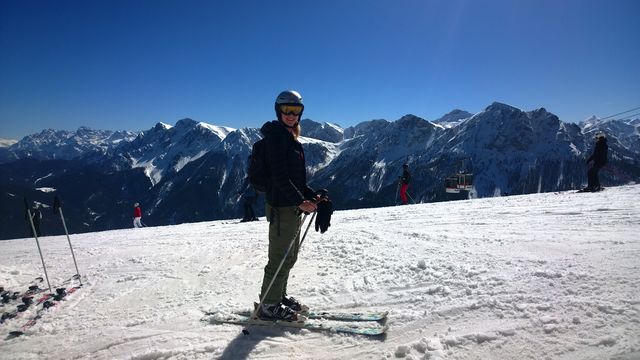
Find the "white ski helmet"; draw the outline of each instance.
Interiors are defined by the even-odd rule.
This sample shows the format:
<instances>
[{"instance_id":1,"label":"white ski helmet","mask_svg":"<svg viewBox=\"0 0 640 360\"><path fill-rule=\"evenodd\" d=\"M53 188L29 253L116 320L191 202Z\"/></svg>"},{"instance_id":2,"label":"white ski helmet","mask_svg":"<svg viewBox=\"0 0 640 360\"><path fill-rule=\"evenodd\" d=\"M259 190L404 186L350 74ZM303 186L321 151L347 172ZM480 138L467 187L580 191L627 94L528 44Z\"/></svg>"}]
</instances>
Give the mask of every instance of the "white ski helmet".
<instances>
[{"instance_id":1,"label":"white ski helmet","mask_svg":"<svg viewBox=\"0 0 640 360\"><path fill-rule=\"evenodd\" d=\"M134 202L134 207L138 207L139 205L140 204L136 202L135 204Z\"/></svg>"},{"instance_id":2,"label":"white ski helmet","mask_svg":"<svg viewBox=\"0 0 640 360\"><path fill-rule=\"evenodd\" d=\"M598 131L595 135L595 139L599 140L600 139L606 139L606 134L602 131Z\"/></svg>"}]
</instances>

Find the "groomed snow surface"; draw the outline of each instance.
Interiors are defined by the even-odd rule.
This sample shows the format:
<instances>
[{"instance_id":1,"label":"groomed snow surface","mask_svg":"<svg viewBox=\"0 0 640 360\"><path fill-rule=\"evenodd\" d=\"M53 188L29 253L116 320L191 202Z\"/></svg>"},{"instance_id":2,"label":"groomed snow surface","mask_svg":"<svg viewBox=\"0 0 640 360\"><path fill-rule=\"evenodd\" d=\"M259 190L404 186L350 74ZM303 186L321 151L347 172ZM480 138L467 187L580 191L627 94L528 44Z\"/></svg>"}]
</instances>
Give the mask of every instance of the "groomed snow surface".
<instances>
[{"instance_id":1,"label":"groomed snow surface","mask_svg":"<svg viewBox=\"0 0 640 360\"><path fill-rule=\"evenodd\" d=\"M245 336L240 326L203 323L201 310L227 310L248 308L257 297L267 256L266 222L221 221L71 235L85 286L52 309L22 337L4 341L9 331L19 328L34 310L0 326L0 359L396 359L640 359L640 184L606 189L599 193L550 193L336 212L328 233L309 232L290 278L289 292L317 310L390 310L388 335L376 338L304 330L255 327ZM9 289L18 288L43 273L34 239L0 241L0 284ZM65 236L40 238L52 283L60 282L75 272Z\"/></svg>"}]
</instances>

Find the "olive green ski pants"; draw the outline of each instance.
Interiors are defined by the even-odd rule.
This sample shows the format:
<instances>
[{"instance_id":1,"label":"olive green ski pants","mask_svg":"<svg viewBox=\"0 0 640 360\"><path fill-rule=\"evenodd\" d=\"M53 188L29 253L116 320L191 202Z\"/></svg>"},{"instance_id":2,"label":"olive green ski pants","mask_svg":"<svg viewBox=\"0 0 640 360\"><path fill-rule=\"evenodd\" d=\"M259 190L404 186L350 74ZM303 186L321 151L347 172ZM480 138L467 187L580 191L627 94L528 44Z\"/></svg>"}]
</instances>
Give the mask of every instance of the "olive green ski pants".
<instances>
[{"instance_id":1,"label":"olive green ski pants","mask_svg":"<svg viewBox=\"0 0 640 360\"><path fill-rule=\"evenodd\" d=\"M299 229L300 229L302 217L298 210L298 206L278 207L272 207L266 203L266 214L269 225L269 241L268 262L265 268L261 292L261 299L265 293L269 284L275 275L275 280L272 286L264 300L264 304L275 304L280 302L286 293L288 280L290 271L297 259L298 255L300 239ZM283 259L294 236L296 236L295 242L285 260L282 267L277 275L275 273L280 263Z\"/></svg>"}]
</instances>

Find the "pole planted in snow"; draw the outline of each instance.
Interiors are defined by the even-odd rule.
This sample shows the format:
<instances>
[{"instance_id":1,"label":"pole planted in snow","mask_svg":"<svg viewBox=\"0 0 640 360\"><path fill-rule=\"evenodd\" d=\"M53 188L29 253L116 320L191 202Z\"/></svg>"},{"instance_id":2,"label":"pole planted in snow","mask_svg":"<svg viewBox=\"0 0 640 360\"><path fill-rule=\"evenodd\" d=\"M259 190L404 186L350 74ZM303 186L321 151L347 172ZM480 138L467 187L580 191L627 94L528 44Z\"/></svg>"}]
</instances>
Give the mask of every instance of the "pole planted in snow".
<instances>
[{"instance_id":1,"label":"pole planted in snow","mask_svg":"<svg viewBox=\"0 0 640 360\"><path fill-rule=\"evenodd\" d=\"M54 214L58 213L60 216L65 232L69 245L74 263L76 271L76 276L79 280L81 287L82 285L81 276L78 268L77 263L73 249L70 239L66 224L61 205L60 201L58 196L55 196L54 200L54 204L53 208Z\"/></svg>"},{"instance_id":2,"label":"pole planted in snow","mask_svg":"<svg viewBox=\"0 0 640 360\"><path fill-rule=\"evenodd\" d=\"M42 253L37 234L32 215L26 197L24 197L24 202L25 208L29 221L32 231L34 237L36 242L37 246L41 259L46 280L47 280L47 284L50 292L52 292L52 289L49 280L44 259Z\"/></svg>"}]
</instances>

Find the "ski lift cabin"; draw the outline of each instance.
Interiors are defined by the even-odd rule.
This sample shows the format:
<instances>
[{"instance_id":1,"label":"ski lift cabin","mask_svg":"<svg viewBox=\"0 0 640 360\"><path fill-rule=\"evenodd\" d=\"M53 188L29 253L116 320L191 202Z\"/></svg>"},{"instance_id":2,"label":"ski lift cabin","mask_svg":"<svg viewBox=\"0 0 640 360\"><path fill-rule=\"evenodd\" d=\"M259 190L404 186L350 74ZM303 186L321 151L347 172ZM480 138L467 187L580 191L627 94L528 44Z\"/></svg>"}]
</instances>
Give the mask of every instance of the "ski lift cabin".
<instances>
[{"instance_id":1,"label":"ski lift cabin","mask_svg":"<svg viewBox=\"0 0 640 360\"><path fill-rule=\"evenodd\" d=\"M446 192L449 193L460 193L461 190L468 191L472 190L473 186L473 174L467 173L458 173L446 178L445 182Z\"/></svg>"},{"instance_id":2,"label":"ski lift cabin","mask_svg":"<svg viewBox=\"0 0 640 360\"><path fill-rule=\"evenodd\" d=\"M458 180L457 176L451 176L447 178L446 178L445 182L446 190L447 193L459 193L460 191L457 186L458 182Z\"/></svg>"},{"instance_id":3,"label":"ski lift cabin","mask_svg":"<svg viewBox=\"0 0 640 360\"><path fill-rule=\"evenodd\" d=\"M463 174L458 174L458 183L457 188L463 190L468 191L472 190L473 186L473 174L467 173L461 173Z\"/></svg>"}]
</instances>

